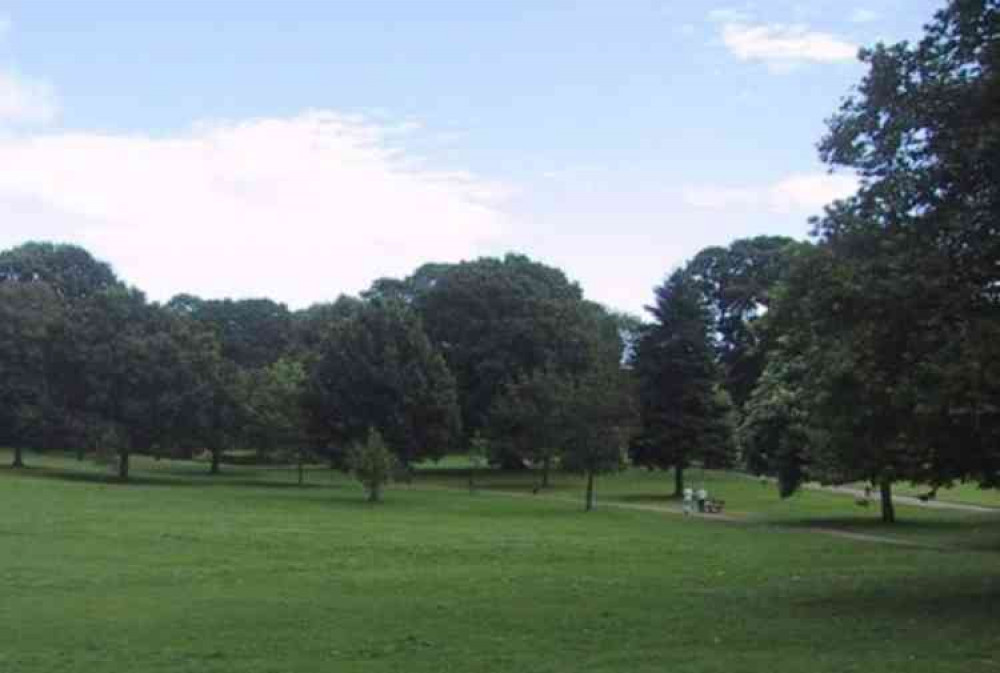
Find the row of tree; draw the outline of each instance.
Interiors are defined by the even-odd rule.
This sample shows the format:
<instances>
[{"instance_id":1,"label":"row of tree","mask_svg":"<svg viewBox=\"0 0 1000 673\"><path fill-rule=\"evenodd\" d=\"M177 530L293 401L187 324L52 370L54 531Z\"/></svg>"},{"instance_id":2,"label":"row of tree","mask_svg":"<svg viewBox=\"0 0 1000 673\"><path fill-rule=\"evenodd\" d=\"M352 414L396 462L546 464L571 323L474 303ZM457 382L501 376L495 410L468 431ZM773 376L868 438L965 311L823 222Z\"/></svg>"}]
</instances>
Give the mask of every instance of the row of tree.
<instances>
[{"instance_id":1,"label":"row of tree","mask_svg":"<svg viewBox=\"0 0 1000 673\"><path fill-rule=\"evenodd\" d=\"M130 454L209 451L215 472L226 449L251 448L266 456L295 456L300 466L318 456L343 466L350 446L385 447L401 466L469 448L506 468L539 467L543 486L554 466L585 472L591 496L594 476L632 462L654 469L673 469L678 494L689 466L726 467L739 464L775 476L786 497L809 479L835 483L865 480L879 487L884 520L893 521L892 484L903 479L936 488L960 479L996 485L1000 455L1000 11L997 0L953 0L927 27L923 40L862 51L870 72L833 117L819 149L828 165L860 175L860 190L816 218L814 243L762 236L704 250L657 287L648 324L588 302L562 272L519 255L422 266L406 279L379 279L364 294L294 312L270 300L205 300L183 294L160 306L120 281L108 266L76 247L33 242L0 254L0 445L112 453L126 479ZM366 474L387 462L368 454Z\"/></svg>"},{"instance_id":2,"label":"row of tree","mask_svg":"<svg viewBox=\"0 0 1000 673\"><path fill-rule=\"evenodd\" d=\"M344 297L294 313L271 300L206 300L183 294L163 304L151 303L83 249L67 245L29 243L0 254L0 443L16 447L15 466L23 463L21 448L69 448L116 458L120 477L127 478L132 453L185 455L207 450L212 472L218 472L224 451L250 447L264 457L296 458L300 466L319 455L343 466L349 447L365 440L373 428L401 466L459 451L473 435L489 436L492 462L518 467L558 459L592 472L620 462L627 428L633 421L627 371L622 366L625 339L633 322L584 299L580 288L559 271L517 255L446 265L426 265L405 280L381 279L359 298ZM511 426L511 402L525 388L544 383L552 412L560 414L559 433L533 434L544 449ZM605 455L585 447L611 432Z\"/></svg>"}]
</instances>

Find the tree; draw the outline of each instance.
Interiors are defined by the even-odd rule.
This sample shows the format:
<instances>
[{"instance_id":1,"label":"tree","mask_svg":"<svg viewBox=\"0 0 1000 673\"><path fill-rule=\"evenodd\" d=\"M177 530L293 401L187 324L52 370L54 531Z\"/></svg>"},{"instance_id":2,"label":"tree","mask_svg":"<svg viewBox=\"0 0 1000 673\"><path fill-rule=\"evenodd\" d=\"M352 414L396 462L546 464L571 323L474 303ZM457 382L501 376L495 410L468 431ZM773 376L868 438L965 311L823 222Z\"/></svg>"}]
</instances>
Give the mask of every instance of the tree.
<instances>
[{"instance_id":1,"label":"tree","mask_svg":"<svg viewBox=\"0 0 1000 673\"><path fill-rule=\"evenodd\" d=\"M394 455L387 447L380 433L376 429L371 429L366 440L355 444L348 454L348 464L351 471L366 490L369 502L376 503L381 501L383 487L388 483L395 468L397 462Z\"/></svg>"},{"instance_id":2,"label":"tree","mask_svg":"<svg viewBox=\"0 0 1000 673\"><path fill-rule=\"evenodd\" d=\"M159 451L165 446L199 443L209 435L205 411L212 401L211 378L218 361L218 345L213 335L189 320L147 303L143 294L136 290L116 287L93 294L73 305L66 336L73 349L66 353L66 371L72 373L74 393L66 396L82 406L77 411L92 420L88 433L93 441L111 440L118 459L118 475L123 481L128 479L131 454Z\"/></svg>"},{"instance_id":3,"label":"tree","mask_svg":"<svg viewBox=\"0 0 1000 673\"><path fill-rule=\"evenodd\" d=\"M470 465L468 483L470 493L474 493L476 488L475 483L475 479L479 471L486 465L490 453L489 441L478 432L470 439L469 448L469 457Z\"/></svg>"},{"instance_id":4,"label":"tree","mask_svg":"<svg viewBox=\"0 0 1000 673\"><path fill-rule=\"evenodd\" d=\"M805 388L808 383L808 369L801 358L790 357L780 350L773 350L770 355L765 369L744 408L744 414L737 431L738 443L748 468L755 474L771 474L777 478L780 496L790 497L807 479L810 441L814 432L810 427Z\"/></svg>"},{"instance_id":5,"label":"tree","mask_svg":"<svg viewBox=\"0 0 1000 673\"><path fill-rule=\"evenodd\" d=\"M122 286L109 265L96 259L84 249L73 245L33 242L29 242L15 248L0 252L0 284L12 282L30 283L39 282L47 284L58 297L70 303L99 292Z\"/></svg>"},{"instance_id":6,"label":"tree","mask_svg":"<svg viewBox=\"0 0 1000 673\"><path fill-rule=\"evenodd\" d=\"M579 286L570 282L562 271L533 261L524 256L510 254L501 259L486 258L454 265L431 264L422 267L400 285L383 281L376 286L379 294L400 296L418 312L431 341L444 357L457 382L463 424L467 437L486 427L494 398L507 382L545 367L568 373L578 373L588 366L590 343L585 339L593 312L588 318ZM508 463L514 466L522 457L512 456Z\"/></svg>"},{"instance_id":7,"label":"tree","mask_svg":"<svg viewBox=\"0 0 1000 673\"><path fill-rule=\"evenodd\" d=\"M733 456L731 405L721 391L709 333L710 317L701 295L691 278L681 270L677 270L656 291L656 305L648 308L656 321L646 327L638 344L635 366L639 382L640 433L632 442L631 455L633 462L651 469L675 469L675 496L680 496L684 486L684 471L696 460L709 467L724 467L732 464Z\"/></svg>"},{"instance_id":8,"label":"tree","mask_svg":"<svg viewBox=\"0 0 1000 673\"><path fill-rule=\"evenodd\" d=\"M564 432L563 407L567 402L569 380L550 369L539 369L532 373L506 383L499 394L495 396L491 407L487 429L491 447L501 450L501 454L523 457L542 468L541 488L548 488L550 471L553 462L558 456Z\"/></svg>"},{"instance_id":9,"label":"tree","mask_svg":"<svg viewBox=\"0 0 1000 673\"><path fill-rule=\"evenodd\" d=\"M786 274L791 253L798 245L790 238L778 236L760 236L738 240L725 247L710 247L698 253L685 267L685 273L693 279L702 294L710 314L723 385L737 407L742 409L764 368L765 350L758 327L760 319L771 305L775 289Z\"/></svg>"},{"instance_id":10,"label":"tree","mask_svg":"<svg viewBox=\"0 0 1000 673\"><path fill-rule=\"evenodd\" d=\"M288 353L293 345L293 318L286 306L268 299L220 300L205 300L189 295L179 295L168 301L168 308L176 312L185 314L214 330L221 344L223 356L244 368L254 369L270 365Z\"/></svg>"},{"instance_id":11,"label":"tree","mask_svg":"<svg viewBox=\"0 0 1000 673\"><path fill-rule=\"evenodd\" d=\"M457 443L461 430L455 383L441 355L436 352L423 331L419 318L409 306L397 300L377 300L365 303L356 315L336 325L326 339L320 356L310 372L306 403L311 425L327 445L344 446L363 440L371 428L377 429L386 443L404 465L426 458L438 459Z\"/></svg>"},{"instance_id":12,"label":"tree","mask_svg":"<svg viewBox=\"0 0 1000 673\"><path fill-rule=\"evenodd\" d=\"M304 466L309 454L307 440L304 401L307 374L301 362L283 357L270 366L252 371L248 380L248 427L245 438L260 450L271 452L278 451L290 451L295 453L299 485L304 484Z\"/></svg>"},{"instance_id":13,"label":"tree","mask_svg":"<svg viewBox=\"0 0 1000 673\"><path fill-rule=\"evenodd\" d=\"M50 421L59 411L53 408L55 401L51 390L52 378L54 334L65 318L63 304L49 285L43 281L20 283L0 283L0 444L14 447L13 468L24 467L22 448L40 448L46 445L50 432Z\"/></svg>"},{"instance_id":14,"label":"tree","mask_svg":"<svg viewBox=\"0 0 1000 673\"><path fill-rule=\"evenodd\" d=\"M919 44L878 45L861 53L869 73L832 119L819 149L830 166L857 170L862 184L856 196L834 204L815 222L819 245L788 278L786 296L774 310L776 330L809 369L808 400L811 422L823 440L810 442L809 467L838 480L866 478L880 485L883 520L893 522L892 484L901 478L936 486L969 476L993 484L997 474L997 389L979 372L996 370L996 342L1000 334L1000 239L997 228L1000 217L1000 121L1000 7L995 1L955 0L935 16Z\"/></svg>"},{"instance_id":15,"label":"tree","mask_svg":"<svg viewBox=\"0 0 1000 673\"><path fill-rule=\"evenodd\" d=\"M616 364L597 366L565 386L565 402L560 418L564 427L561 445L561 464L568 471L582 473L586 477L585 511L591 511L596 505L595 483L597 475L621 470L626 464L627 445L635 427L634 393L630 373Z\"/></svg>"}]
</instances>

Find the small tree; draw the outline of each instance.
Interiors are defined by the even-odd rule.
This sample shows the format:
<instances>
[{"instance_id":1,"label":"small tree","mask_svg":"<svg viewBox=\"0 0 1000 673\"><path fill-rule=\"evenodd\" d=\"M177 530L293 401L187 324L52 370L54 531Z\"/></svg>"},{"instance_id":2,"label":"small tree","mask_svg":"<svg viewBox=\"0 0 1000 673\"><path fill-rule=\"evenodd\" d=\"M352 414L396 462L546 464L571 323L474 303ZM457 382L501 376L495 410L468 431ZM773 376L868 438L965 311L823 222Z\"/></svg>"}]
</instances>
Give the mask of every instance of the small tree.
<instances>
[{"instance_id":1,"label":"small tree","mask_svg":"<svg viewBox=\"0 0 1000 673\"><path fill-rule=\"evenodd\" d=\"M354 445L348 454L348 464L351 471L367 492L369 502L380 502L382 498L382 489L389 481L397 462L395 456L387 447L380 433L375 429L371 429L365 442Z\"/></svg>"},{"instance_id":2,"label":"small tree","mask_svg":"<svg viewBox=\"0 0 1000 673\"><path fill-rule=\"evenodd\" d=\"M477 431L470 440L469 453L470 466L468 480L470 494L476 491L475 478L477 474L487 463L489 454L489 442L481 433Z\"/></svg>"},{"instance_id":3,"label":"small tree","mask_svg":"<svg viewBox=\"0 0 1000 673\"><path fill-rule=\"evenodd\" d=\"M562 458L562 464L567 470L584 474L586 478L585 512L595 508L595 480L597 475L621 470L626 465L626 448L635 424L634 395L629 374L614 365L597 368L569 386L563 419L565 429Z\"/></svg>"}]
</instances>

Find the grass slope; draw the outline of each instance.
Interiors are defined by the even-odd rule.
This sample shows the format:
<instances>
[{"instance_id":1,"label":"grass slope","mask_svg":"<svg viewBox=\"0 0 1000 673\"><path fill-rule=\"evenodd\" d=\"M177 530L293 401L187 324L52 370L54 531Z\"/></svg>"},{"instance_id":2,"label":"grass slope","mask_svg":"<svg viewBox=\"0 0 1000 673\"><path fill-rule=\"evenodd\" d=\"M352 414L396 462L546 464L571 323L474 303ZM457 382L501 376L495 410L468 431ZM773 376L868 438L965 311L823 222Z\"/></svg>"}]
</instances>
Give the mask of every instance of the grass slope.
<instances>
[{"instance_id":1,"label":"grass slope","mask_svg":"<svg viewBox=\"0 0 1000 673\"><path fill-rule=\"evenodd\" d=\"M383 506L369 507L357 486L324 470L309 474L314 486L296 488L292 471L229 468L226 477L202 477L203 466L136 460L134 485L107 484L90 464L29 456L36 469L0 472L0 670L13 673L116 672L515 671L837 672L859 670L928 672L999 670L996 606L1000 593L1000 557L994 551L909 549L818 535L762 513L745 525L609 507L587 515L580 512L575 483L561 475L555 499L462 493L460 476L435 472L419 476L414 486L391 489ZM641 474L622 476L616 497L613 479L601 480L602 495L608 502L641 496L654 482ZM826 518L840 503L828 494L806 494L799 505ZM963 519L926 511L938 527L962 526Z\"/></svg>"}]
</instances>

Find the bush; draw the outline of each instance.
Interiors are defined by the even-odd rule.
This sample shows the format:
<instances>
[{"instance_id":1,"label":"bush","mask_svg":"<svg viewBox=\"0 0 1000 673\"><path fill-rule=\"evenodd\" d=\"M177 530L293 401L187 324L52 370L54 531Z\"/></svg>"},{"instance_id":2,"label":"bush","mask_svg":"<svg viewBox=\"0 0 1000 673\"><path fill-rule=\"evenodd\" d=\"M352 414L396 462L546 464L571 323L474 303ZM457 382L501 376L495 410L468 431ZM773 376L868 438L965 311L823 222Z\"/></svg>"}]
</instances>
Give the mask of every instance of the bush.
<instances>
[{"instance_id":1,"label":"bush","mask_svg":"<svg viewBox=\"0 0 1000 673\"><path fill-rule=\"evenodd\" d=\"M397 462L395 457L386 446L381 434L376 429L370 429L366 442L354 445L348 455L348 465L350 470L366 490L369 502L381 502L383 488L389 481Z\"/></svg>"}]
</instances>

